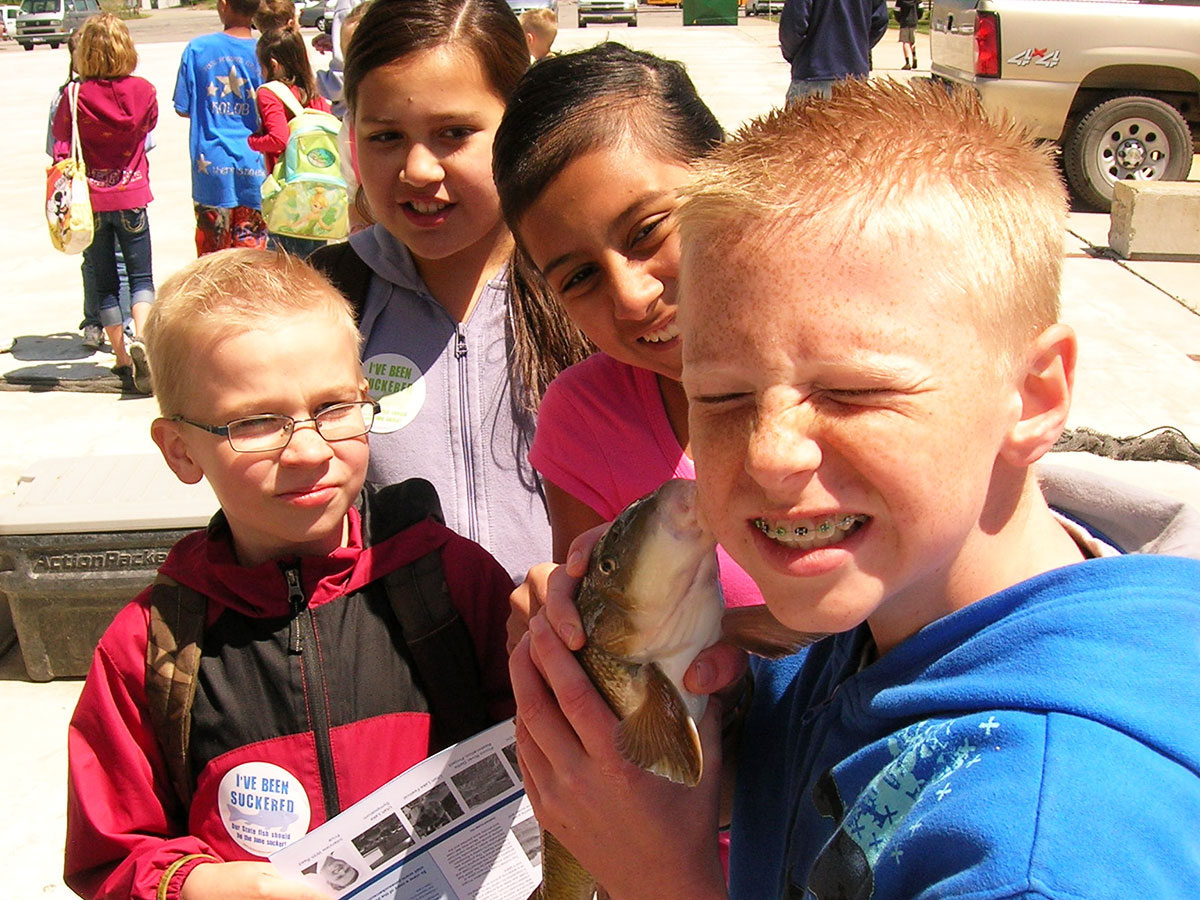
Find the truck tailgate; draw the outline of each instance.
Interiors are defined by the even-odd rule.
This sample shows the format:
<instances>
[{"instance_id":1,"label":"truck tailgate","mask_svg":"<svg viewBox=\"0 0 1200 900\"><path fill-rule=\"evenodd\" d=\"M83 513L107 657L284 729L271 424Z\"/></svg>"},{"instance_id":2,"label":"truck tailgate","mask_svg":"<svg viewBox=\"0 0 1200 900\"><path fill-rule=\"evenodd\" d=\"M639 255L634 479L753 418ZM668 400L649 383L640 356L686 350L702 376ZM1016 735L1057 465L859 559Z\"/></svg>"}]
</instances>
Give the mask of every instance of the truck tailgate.
<instances>
[{"instance_id":1,"label":"truck tailgate","mask_svg":"<svg viewBox=\"0 0 1200 900\"><path fill-rule=\"evenodd\" d=\"M932 65L931 72L956 81L971 81L974 77L976 0L935 0L932 10L930 40Z\"/></svg>"}]
</instances>

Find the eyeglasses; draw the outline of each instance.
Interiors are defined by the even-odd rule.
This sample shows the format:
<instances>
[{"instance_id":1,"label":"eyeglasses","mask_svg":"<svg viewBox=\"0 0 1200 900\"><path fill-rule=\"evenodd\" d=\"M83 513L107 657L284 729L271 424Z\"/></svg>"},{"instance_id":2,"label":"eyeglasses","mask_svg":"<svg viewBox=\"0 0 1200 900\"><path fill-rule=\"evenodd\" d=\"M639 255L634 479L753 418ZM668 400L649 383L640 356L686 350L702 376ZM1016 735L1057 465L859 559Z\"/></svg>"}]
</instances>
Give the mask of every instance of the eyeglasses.
<instances>
[{"instance_id":1,"label":"eyeglasses","mask_svg":"<svg viewBox=\"0 0 1200 900\"><path fill-rule=\"evenodd\" d=\"M170 417L170 421L182 422L226 438L234 451L243 453L266 452L283 449L289 444L297 425L312 423L319 435L329 443L362 436L370 431L375 417L380 411L379 403L372 400L336 404L323 409L311 418L298 420L286 415L258 415L235 419L222 426L203 424L178 415Z\"/></svg>"}]
</instances>

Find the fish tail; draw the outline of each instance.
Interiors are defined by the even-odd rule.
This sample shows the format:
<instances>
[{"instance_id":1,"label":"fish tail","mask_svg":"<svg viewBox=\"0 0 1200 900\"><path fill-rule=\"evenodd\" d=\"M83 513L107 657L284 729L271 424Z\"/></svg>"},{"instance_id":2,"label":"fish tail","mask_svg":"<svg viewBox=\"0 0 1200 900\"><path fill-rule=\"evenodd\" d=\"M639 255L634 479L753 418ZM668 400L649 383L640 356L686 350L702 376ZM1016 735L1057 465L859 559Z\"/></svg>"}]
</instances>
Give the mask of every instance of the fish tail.
<instances>
[{"instance_id":1,"label":"fish tail","mask_svg":"<svg viewBox=\"0 0 1200 900\"><path fill-rule=\"evenodd\" d=\"M550 832L542 830L542 882L530 896L529 900L592 900L596 893L596 882L570 852L550 833Z\"/></svg>"}]
</instances>

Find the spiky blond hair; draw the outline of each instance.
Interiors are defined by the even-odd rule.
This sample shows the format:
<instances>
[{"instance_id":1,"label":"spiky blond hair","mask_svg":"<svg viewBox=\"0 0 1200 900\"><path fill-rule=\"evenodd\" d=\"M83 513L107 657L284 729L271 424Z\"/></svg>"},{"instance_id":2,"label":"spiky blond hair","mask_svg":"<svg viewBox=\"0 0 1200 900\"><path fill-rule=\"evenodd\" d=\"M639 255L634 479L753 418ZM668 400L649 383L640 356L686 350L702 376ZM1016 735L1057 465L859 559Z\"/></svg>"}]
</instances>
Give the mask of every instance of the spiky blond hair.
<instances>
[{"instance_id":1,"label":"spiky blond hair","mask_svg":"<svg viewBox=\"0 0 1200 900\"><path fill-rule=\"evenodd\" d=\"M753 121L709 157L697 163L698 179L686 190L679 214L682 239L706 254L719 253L750 231L775 235L770 252L783 253L798 243L852 253L858 235L882 235L897 254L937 254L942 285L976 308L981 334L993 341L1004 363L1014 363L1030 339L1058 319L1066 195L1049 150L1036 146L1009 116L987 114L974 93L948 90L936 83L851 80L835 86L832 99L813 97Z\"/></svg>"},{"instance_id":2,"label":"spiky blond hair","mask_svg":"<svg viewBox=\"0 0 1200 900\"><path fill-rule=\"evenodd\" d=\"M152 373L154 393L163 416L182 414L196 354L220 339L267 325L272 321L310 312L328 316L331 329L343 329L352 334L355 348L362 344L350 304L323 275L302 260L284 253L243 248L219 251L200 257L170 277L161 288L146 324L144 337Z\"/></svg>"}]
</instances>

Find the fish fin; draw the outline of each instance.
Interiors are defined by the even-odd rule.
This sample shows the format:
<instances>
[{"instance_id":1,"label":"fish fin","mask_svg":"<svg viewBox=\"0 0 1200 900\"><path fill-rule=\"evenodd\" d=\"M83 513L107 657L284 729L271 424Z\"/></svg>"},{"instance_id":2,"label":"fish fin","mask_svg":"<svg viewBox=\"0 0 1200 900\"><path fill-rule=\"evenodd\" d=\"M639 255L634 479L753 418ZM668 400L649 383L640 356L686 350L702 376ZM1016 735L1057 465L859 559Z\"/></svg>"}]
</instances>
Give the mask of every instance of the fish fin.
<instances>
[{"instance_id":1,"label":"fish fin","mask_svg":"<svg viewBox=\"0 0 1200 900\"><path fill-rule=\"evenodd\" d=\"M542 844L542 882L528 900L591 900L596 892L596 882L575 858L550 832L543 830L541 834Z\"/></svg>"},{"instance_id":2,"label":"fish fin","mask_svg":"<svg viewBox=\"0 0 1200 900\"><path fill-rule=\"evenodd\" d=\"M639 707L621 721L618 731L618 748L624 757L636 765L677 782L693 786L699 782L702 772L702 753L696 725L688 713L687 707L675 686L656 663L648 663L642 667L643 700Z\"/></svg>"},{"instance_id":3,"label":"fish fin","mask_svg":"<svg viewBox=\"0 0 1200 900\"><path fill-rule=\"evenodd\" d=\"M812 634L795 631L779 622L765 605L726 609L722 621L722 637L724 641L756 655L773 659L789 655L823 638L825 634Z\"/></svg>"}]
</instances>

